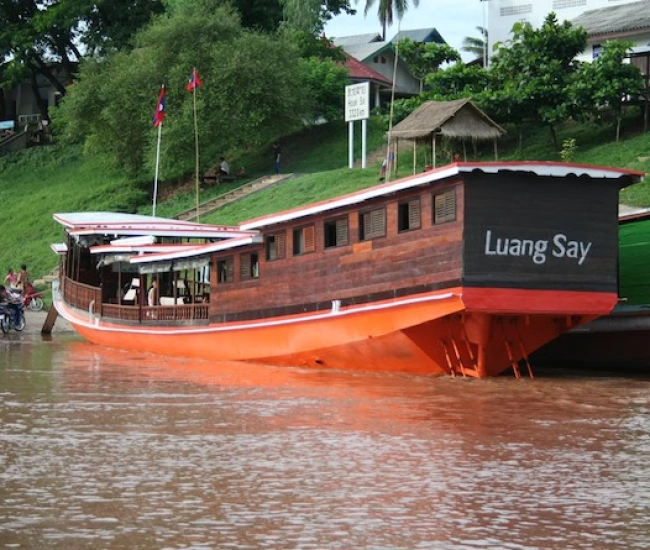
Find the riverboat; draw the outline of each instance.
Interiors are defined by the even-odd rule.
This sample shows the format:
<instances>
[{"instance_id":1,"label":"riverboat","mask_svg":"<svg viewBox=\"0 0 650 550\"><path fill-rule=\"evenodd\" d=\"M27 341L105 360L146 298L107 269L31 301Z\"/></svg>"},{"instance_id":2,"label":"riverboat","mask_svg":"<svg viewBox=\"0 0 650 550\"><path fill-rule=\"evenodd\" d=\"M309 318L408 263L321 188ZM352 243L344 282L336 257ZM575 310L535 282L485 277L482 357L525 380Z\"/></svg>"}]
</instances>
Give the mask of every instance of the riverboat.
<instances>
[{"instance_id":1,"label":"riverboat","mask_svg":"<svg viewBox=\"0 0 650 550\"><path fill-rule=\"evenodd\" d=\"M650 265L650 208L631 212L623 212L619 218L619 301L611 313L570 331L544 346L532 355L536 364L556 367L569 366L573 368L596 370L647 370L650 366Z\"/></svg>"},{"instance_id":2,"label":"riverboat","mask_svg":"<svg viewBox=\"0 0 650 550\"><path fill-rule=\"evenodd\" d=\"M639 181L643 173L628 170L552 162L459 162L335 198L242 222L233 227L116 213L96 212L55 214L53 218L65 228L66 241L52 246L60 256L60 279L53 303L58 311L85 339L100 345L185 357L262 362L271 365L398 372L425 375L497 376L511 369L515 375L533 374L528 359L531 352L565 332L610 312L617 302L618 196L620 188Z\"/></svg>"}]
</instances>

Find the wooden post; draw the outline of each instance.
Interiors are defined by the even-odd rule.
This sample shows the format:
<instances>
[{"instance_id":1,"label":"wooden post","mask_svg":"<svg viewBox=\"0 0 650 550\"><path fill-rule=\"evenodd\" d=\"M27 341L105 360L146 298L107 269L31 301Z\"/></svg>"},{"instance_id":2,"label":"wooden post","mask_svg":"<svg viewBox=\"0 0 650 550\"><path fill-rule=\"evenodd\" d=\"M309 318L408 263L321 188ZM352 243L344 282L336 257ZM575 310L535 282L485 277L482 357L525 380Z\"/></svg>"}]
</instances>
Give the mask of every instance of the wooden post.
<instances>
[{"instance_id":1,"label":"wooden post","mask_svg":"<svg viewBox=\"0 0 650 550\"><path fill-rule=\"evenodd\" d=\"M41 331L42 334L51 334L53 327L58 316L58 310L54 306L50 306L50 307L42 328Z\"/></svg>"}]
</instances>

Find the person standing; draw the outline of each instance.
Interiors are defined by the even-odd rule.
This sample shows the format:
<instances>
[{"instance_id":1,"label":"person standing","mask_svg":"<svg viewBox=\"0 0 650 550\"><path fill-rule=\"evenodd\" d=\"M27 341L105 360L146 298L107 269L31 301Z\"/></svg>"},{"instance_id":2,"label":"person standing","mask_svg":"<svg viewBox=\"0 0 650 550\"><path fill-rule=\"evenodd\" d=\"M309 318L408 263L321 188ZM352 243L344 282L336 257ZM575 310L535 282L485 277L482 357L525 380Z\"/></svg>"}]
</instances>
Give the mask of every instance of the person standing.
<instances>
[{"instance_id":1,"label":"person standing","mask_svg":"<svg viewBox=\"0 0 650 550\"><path fill-rule=\"evenodd\" d=\"M276 141L276 143L274 143L272 149L273 149L274 169L276 175L281 173L281 163L280 165L281 157L281 150L279 145Z\"/></svg>"},{"instance_id":2,"label":"person standing","mask_svg":"<svg viewBox=\"0 0 650 550\"><path fill-rule=\"evenodd\" d=\"M27 268L26 264L21 264L21 269L17 276L16 287L22 291L25 290L26 286L30 281L30 277Z\"/></svg>"},{"instance_id":3,"label":"person standing","mask_svg":"<svg viewBox=\"0 0 650 550\"><path fill-rule=\"evenodd\" d=\"M5 278L5 283L8 283L11 288L16 288L17 282L17 275L14 269L10 267Z\"/></svg>"}]
</instances>

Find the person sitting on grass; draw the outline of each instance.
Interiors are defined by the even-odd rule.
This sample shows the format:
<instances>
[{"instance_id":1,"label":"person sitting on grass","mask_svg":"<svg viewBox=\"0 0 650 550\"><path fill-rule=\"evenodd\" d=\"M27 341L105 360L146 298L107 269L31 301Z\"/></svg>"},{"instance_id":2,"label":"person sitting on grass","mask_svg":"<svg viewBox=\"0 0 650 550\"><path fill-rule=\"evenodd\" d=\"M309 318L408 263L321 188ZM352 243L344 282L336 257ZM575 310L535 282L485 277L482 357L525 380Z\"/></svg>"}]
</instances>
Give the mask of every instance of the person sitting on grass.
<instances>
[{"instance_id":1,"label":"person sitting on grass","mask_svg":"<svg viewBox=\"0 0 650 550\"><path fill-rule=\"evenodd\" d=\"M228 176L230 172L230 167L228 163L225 159L224 157L220 157L220 161L219 174L221 176Z\"/></svg>"}]
</instances>

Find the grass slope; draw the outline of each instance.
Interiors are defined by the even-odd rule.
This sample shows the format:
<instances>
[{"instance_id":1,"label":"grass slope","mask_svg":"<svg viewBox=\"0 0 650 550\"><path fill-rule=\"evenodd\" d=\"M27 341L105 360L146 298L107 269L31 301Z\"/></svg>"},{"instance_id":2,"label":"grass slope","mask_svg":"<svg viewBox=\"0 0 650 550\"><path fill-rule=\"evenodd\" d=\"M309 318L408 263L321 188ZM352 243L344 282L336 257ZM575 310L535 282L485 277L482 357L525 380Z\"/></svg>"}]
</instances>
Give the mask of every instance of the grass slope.
<instances>
[{"instance_id":1,"label":"grass slope","mask_svg":"<svg viewBox=\"0 0 650 550\"><path fill-rule=\"evenodd\" d=\"M56 146L34 148L0 158L0 187L3 192L4 208L0 210L0 222L4 229L0 237L0 270L26 263L34 278L43 276L57 266L57 259L50 247L51 243L61 241L63 234L62 228L51 219L55 212L102 210L151 213L151 184L142 185L129 181L105 164L100 156L83 155L79 148ZM346 123L337 123L315 127L283 141L283 171L301 175L274 188L234 203L202 219L204 222L230 224L375 185L385 140L383 129L377 120L368 123L368 151L379 151L378 155L370 156L367 170L348 169L348 136ZM574 137L578 145L573 162L621 167L650 172L650 134L631 134L617 143L613 142L613 129L572 124L558 130L560 142ZM519 150L518 134L512 133L499 143L499 160L559 160L559 154L550 148L548 131L544 129L526 129L523 150ZM190 178L183 187L186 192L174 194L158 203L156 215L171 216L195 205L194 186ZM252 179L272 171L271 151L253 151L232 161L233 167L245 166ZM650 180L624 190L621 195L622 202L642 206L650 206ZM401 149L398 177L413 173L412 152ZM223 192L227 187L219 186L201 192L201 201ZM479 160L492 160L492 144L479 149ZM360 125L355 125L355 158L360 159ZM417 171L421 170L426 159L427 147L419 148Z\"/></svg>"}]
</instances>

